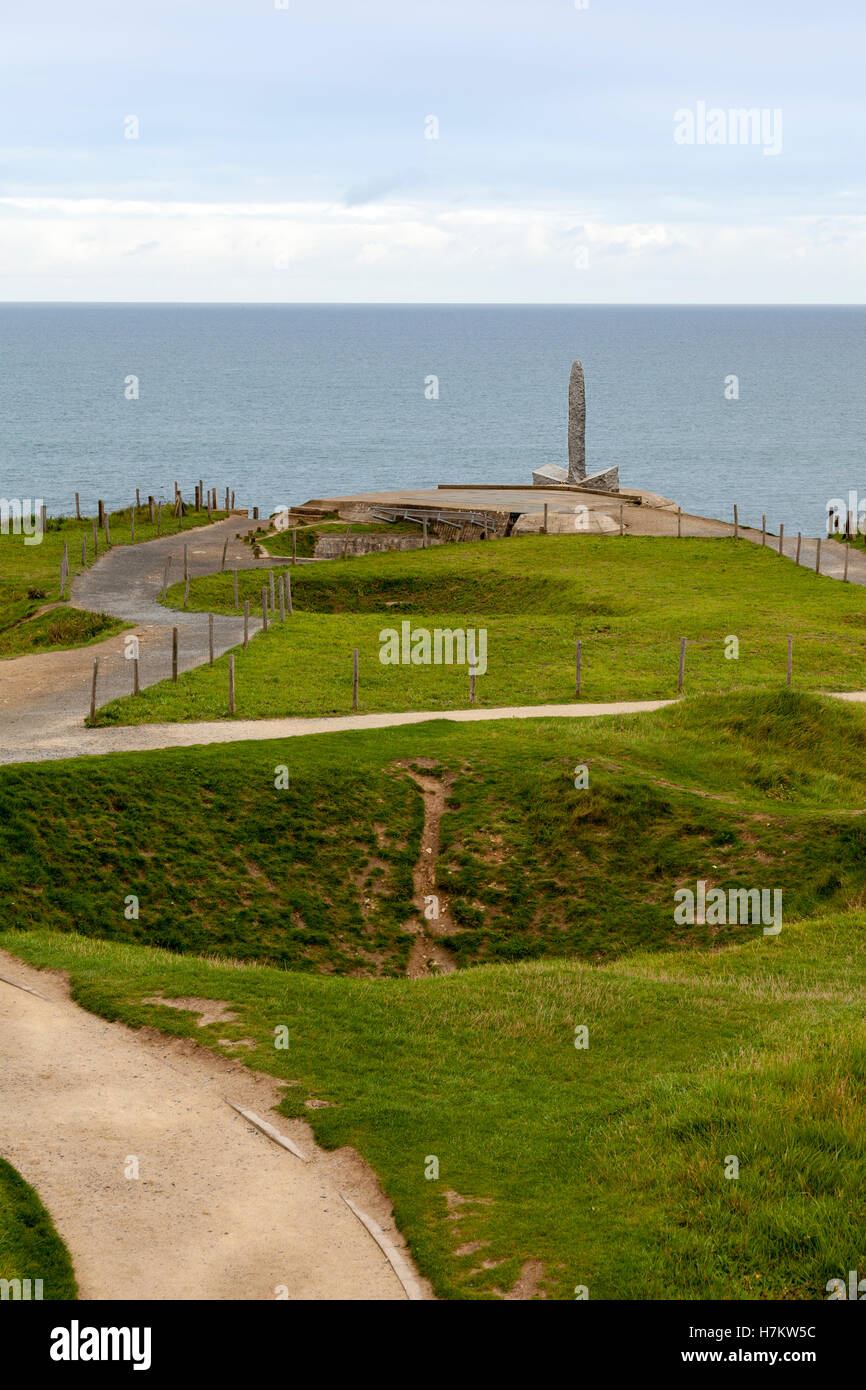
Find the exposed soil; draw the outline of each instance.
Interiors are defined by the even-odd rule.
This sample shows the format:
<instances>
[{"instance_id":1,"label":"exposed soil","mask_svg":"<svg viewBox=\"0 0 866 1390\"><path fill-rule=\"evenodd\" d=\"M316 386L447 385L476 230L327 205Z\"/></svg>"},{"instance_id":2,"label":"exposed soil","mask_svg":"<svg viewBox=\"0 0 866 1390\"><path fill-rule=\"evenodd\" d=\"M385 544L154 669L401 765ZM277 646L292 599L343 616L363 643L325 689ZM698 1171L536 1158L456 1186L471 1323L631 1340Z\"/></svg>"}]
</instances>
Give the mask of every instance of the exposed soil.
<instances>
[{"instance_id":1,"label":"exposed soil","mask_svg":"<svg viewBox=\"0 0 866 1390\"><path fill-rule=\"evenodd\" d=\"M291 1299L405 1299L405 1291L376 1242L343 1200L343 1192L382 1227L405 1258L409 1256L375 1175L353 1149L319 1150L308 1125L273 1113L286 1085L187 1040L170 1038L153 1029L133 1030L89 1013L71 1001L65 976L32 968L0 951L3 977L38 992L38 996L0 980L0 1152L37 1190L70 1251L82 1299L272 1299L287 1296ZM227 1105L226 1098L255 1112L294 1141L310 1160L306 1165L267 1138ZM217 1000L174 999L175 1006L205 1007L219 1020L226 1016Z\"/></svg>"}]
</instances>

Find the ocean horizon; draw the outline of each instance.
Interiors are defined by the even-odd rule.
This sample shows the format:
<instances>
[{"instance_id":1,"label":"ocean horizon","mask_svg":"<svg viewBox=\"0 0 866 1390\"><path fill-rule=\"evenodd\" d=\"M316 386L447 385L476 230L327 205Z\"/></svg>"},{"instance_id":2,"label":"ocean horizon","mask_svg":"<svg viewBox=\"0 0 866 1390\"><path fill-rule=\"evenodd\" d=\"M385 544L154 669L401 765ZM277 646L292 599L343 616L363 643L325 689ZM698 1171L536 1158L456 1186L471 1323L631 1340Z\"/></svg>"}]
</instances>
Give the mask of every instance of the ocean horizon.
<instances>
[{"instance_id":1,"label":"ocean horizon","mask_svg":"<svg viewBox=\"0 0 866 1390\"><path fill-rule=\"evenodd\" d=\"M859 492L865 422L866 306L277 304L6 303L0 305L0 496L43 498L50 514L70 513L77 490L87 511L99 496L112 508L130 504L136 488L169 498L176 478L185 490L198 478L265 512L320 496L457 482L529 484L533 467L566 461L567 388L571 362L580 357L587 379L587 471L619 466L621 485L650 489L677 500L687 511L729 519L737 502L741 522L823 535L828 499Z\"/></svg>"}]
</instances>

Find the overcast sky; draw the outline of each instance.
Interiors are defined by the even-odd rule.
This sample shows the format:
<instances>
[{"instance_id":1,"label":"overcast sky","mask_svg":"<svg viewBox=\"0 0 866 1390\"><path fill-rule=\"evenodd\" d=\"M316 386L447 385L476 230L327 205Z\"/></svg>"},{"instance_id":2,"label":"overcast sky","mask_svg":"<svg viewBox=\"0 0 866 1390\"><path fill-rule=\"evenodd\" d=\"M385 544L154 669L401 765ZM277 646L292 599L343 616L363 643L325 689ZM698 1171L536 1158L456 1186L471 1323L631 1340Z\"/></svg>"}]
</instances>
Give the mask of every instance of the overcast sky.
<instances>
[{"instance_id":1,"label":"overcast sky","mask_svg":"<svg viewBox=\"0 0 866 1390\"><path fill-rule=\"evenodd\" d=\"M866 57L864 0L652 0L589 0L585 9L568 0L156 0L133 6L118 0L47 0L14 10L7 0L0 36L0 300L549 302L864 302L866 283ZM747 143L729 111L756 108L764 121Z\"/></svg>"}]
</instances>

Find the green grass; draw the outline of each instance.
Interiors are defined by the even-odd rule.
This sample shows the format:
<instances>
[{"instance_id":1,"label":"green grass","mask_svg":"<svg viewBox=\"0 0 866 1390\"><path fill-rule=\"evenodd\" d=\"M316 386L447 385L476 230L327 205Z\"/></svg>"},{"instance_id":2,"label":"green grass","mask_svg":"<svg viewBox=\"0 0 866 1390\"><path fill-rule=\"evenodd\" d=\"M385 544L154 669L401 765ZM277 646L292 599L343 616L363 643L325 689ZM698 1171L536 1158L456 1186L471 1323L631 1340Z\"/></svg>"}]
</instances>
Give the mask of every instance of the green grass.
<instances>
[{"instance_id":1,"label":"green grass","mask_svg":"<svg viewBox=\"0 0 866 1390\"><path fill-rule=\"evenodd\" d=\"M93 563L92 519L51 518L39 544L26 544L24 534L0 534L0 657L18 656L27 652L76 647L113 635L125 626L98 614L75 614L77 610L67 609L32 620L39 608L61 601L60 568L65 544L67 548L70 582ZM131 508L109 513L109 531L112 547L131 543ZM136 543L157 538L157 523L150 524L146 507L136 514ZM186 513L183 523L184 531L209 524L206 511ZM164 508L162 535L178 532L178 523ZM99 532L99 556L105 553L104 532ZM82 539L88 540L86 562L82 566ZM227 514L215 512L212 520L220 520ZM99 622L112 622L111 628L99 628Z\"/></svg>"},{"instance_id":2,"label":"green grass","mask_svg":"<svg viewBox=\"0 0 866 1390\"><path fill-rule=\"evenodd\" d=\"M70 649L103 641L132 626L109 615L71 608L59 607L33 618L22 621L0 632L0 657L20 656L28 653Z\"/></svg>"},{"instance_id":3,"label":"green grass","mask_svg":"<svg viewBox=\"0 0 866 1390\"><path fill-rule=\"evenodd\" d=\"M324 1146L354 1145L378 1172L420 1267L443 1298L485 1298L512 1287L526 1261L539 1261L546 1296L566 1300L583 1284L593 1299L818 1299L829 1279L864 1265L862 1179L866 1150L862 1093L866 1079L866 1033L861 1006L866 967L861 915L785 927L780 937L759 939L723 951L633 956L598 968L568 960L495 965L421 981L339 979L192 959L138 946L43 933L2 935L0 942L36 965L69 970L76 1000L101 1015L197 1038L219 1051L218 1037L254 1039L242 1060L289 1083L283 1111L308 1119ZM142 1002L154 993L228 1000L239 1021L198 1028L193 1014ZM274 1029L289 1027L289 1049L274 1048ZM724 1178L728 1156L739 1158L739 1179ZM573 1046L577 1026L588 1027L588 1049ZM425 1179L431 1155L439 1159L439 1179ZM330 1108L306 1109L308 1098L330 1101Z\"/></svg>"},{"instance_id":4,"label":"green grass","mask_svg":"<svg viewBox=\"0 0 866 1390\"><path fill-rule=\"evenodd\" d=\"M37 1194L5 1160L0 1157L0 1279L31 1279L31 1300L35 1295L34 1279L43 1280L42 1300L68 1300L77 1298L77 1288L69 1256Z\"/></svg>"},{"instance_id":5,"label":"green grass","mask_svg":"<svg viewBox=\"0 0 866 1390\"><path fill-rule=\"evenodd\" d=\"M221 1040L253 1039L243 1062L287 1083L283 1112L306 1118L325 1147L355 1146L379 1174L421 1270L446 1299L498 1298L531 1265L547 1298L568 1299L584 1284L593 1299L822 1299L827 1281L864 1265L862 1190L866 1056L862 788L866 775L866 713L858 707L784 691L684 702L649 716L425 726L261 744L128 755L0 770L0 882L7 907L1 944L37 966L69 970L75 999L98 1014L192 1038L234 1056ZM464 968L448 976L405 980L406 935L402 932L421 827L420 795L406 773L413 764L448 782L438 873L455 918L469 924L450 941ZM782 886L786 898L782 934L765 938L760 926L675 928L673 888L701 877L721 886ZM143 1001L155 995L226 1000L238 1021L198 1027L195 1014ZM123 917L127 894L140 897L139 920ZM289 765L290 789L274 788L275 767ZM590 788L574 789L572 771L585 762ZM289 1050L274 1047L279 1027L289 1028ZM588 1049L574 1047L578 1027L588 1028ZM724 1177L732 1155L740 1177Z\"/></svg>"},{"instance_id":6,"label":"green grass","mask_svg":"<svg viewBox=\"0 0 866 1390\"><path fill-rule=\"evenodd\" d=\"M859 586L839 584L744 541L554 536L529 537L335 561L292 570L294 615L236 654L237 715L244 718L347 713L352 709L352 648L360 650L360 711L440 710L468 705L470 683L465 665L382 665L380 633L407 620L416 628L487 628L488 671L477 679L476 704L488 707L574 700L575 639L582 639L582 699L596 701L675 696L680 637L687 637L686 691L705 694L777 688L785 683L788 633L794 641L794 684L802 689L852 690L866 685L866 594ZM100 724L216 719L227 717L227 661L225 657L215 664L104 707L96 716ZM190 607L234 612L231 575L213 575L192 581ZM248 572L239 575L239 599L258 612L263 574ZM183 585L169 589L169 602L182 605ZM726 658L731 635L739 641L738 659Z\"/></svg>"},{"instance_id":7,"label":"green grass","mask_svg":"<svg viewBox=\"0 0 866 1390\"><path fill-rule=\"evenodd\" d=\"M866 716L859 707L786 691L684 702L653 714L574 721L557 719L465 725L442 722L378 731L8 767L0 771L0 880L9 928L50 928L340 974L404 974L411 940L403 926L412 914L412 871L419 852L424 800L405 769L419 760L431 765L448 790L436 876L457 929L443 940L461 965L558 955L600 961L631 950L707 944L761 934L757 925L678 925L673 921L674 891L704 878L711 887L781 888L786 921L862 907L866 822L860 814L866 770ZM126 895L139 897L140 917L124 917ZM575 789L575 767L589 767L589 788ZM289 768L289 788L274 786L279 766Z\"/></svg>"}]
</instances>

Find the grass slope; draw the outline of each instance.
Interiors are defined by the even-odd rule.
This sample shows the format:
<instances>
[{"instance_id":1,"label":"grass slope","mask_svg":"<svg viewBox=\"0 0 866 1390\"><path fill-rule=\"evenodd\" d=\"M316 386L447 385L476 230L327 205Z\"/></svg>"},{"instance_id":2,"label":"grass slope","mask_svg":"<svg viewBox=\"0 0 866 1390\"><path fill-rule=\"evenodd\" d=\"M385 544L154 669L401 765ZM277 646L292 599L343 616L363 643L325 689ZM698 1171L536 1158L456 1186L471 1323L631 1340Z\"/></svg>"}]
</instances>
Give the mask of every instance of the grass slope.
<instances>
[{"instance_id":1,"label":"grass slope","mask_svg":"<svg viewBox=\"0 0 866 1390\"><path fill-rule=\"evenodd\" d=\"M0 1279L31 1279L31 1299L36 1295L32 1280L42 1279L42 1300L65 1300L77 1298L77 1288L69 1256L37 1194L6 1161L0 1158Z\"/></svg>"},{"instance_id":2,"label":"grass slope","mask_svg":"<svg viewBox=\"0 0 866 1390\"><path fill-rule=\"evenodd\" d=\"M794 637L794 681L799 688L859 689L866 666L866 592L854 585L844 586L744 541L578 536L535 536L327 562L292 570L294 615L236 653L237 714L245 718L346 713L352 709L352 648L360 648L360 710L434 710L465 706L470 696L466 666L380 663L380 633L408 619L414 627L487 629L488 670L477 682L476 703L488 707L574 700L575 640L583 641L582 699L593 700L670 697L676 694L679 640L687 637L686 689L693 694L776 688L785 682L788 633ZM111 702L96 717L103 724L225 718L227 714L227 659L150 688L138 697ZM190 607L233 613L232 576L214 575L192 581ZM242 571L238 599L258 611L265 575ZM169 589L169 602L182 605L183 585ZM730 637L738 638L738 657L731 657Z\"/></svg>"},{"instance_id":3,"label":"grass slope","mask_svg":"<svg viewBox=\"0 0 866 1390\"><path fill-rule=\"evenodd\" d=\"M673 919L674 891L704 878L711 887L783 889L784 921L859 907L863 904L866 823L860 813L866 769L866 716L858 707L786 691L684 703L653 714L591 720L498 721L483 725L430 724L373 732L88 759L0 769L0 878L8 927L57 929L324 972L403 975L411 943L412 879L424 816L422 796L406 769L419 759L444 781L447 798L436 880L457 929L443 940L461 964L563 955L598 961L632 951L760 936L759 924L678 926ZM575 767L589 768L589 788L575 789ZM139 917L125 916L126 896L139 899ZM289 788L279 787L281 766L288 771Z\"/></svg>"},{"instance_id":4,"label":"grass slope","mask_svg":"<svg viewBox=\"0 0 866 1390\"><path fill-rule=\"evenodd\" d=\"M139 946L42 933L5 933L0 942L37 965L69 970L76 999L105 1016L218 1045L219 1036L255 1039L243 1061L288 1083L284 1112L308 1118L323 1145L354 1144L379 1173L417 1260L441 1297L489 1298L509 1289L528 1264L548 1298L571 1299L582 1284L593 1299L817 1299L830 1279L863 1265L866 1043L862 1004L866 961L861 917L853 914L831 922L805 923L724 951L633 956L598 968L568 960L492 966L416 982L337 979L179 957ZM198 1028L194 1015L141 1001L155 993L229 1000L239 1022ZM274 1048L274 1029L289 1027L289 1050ZM574 1047L578 1026L588 1028L588 1048ZM739 1178L724 1177L732 1155L739 1161ZM439 1160L438 1178L427 1179L432 1156ZM310 1098L331 1102L328 1108L306 1109Z\"/></svg>"}]
</instances>

